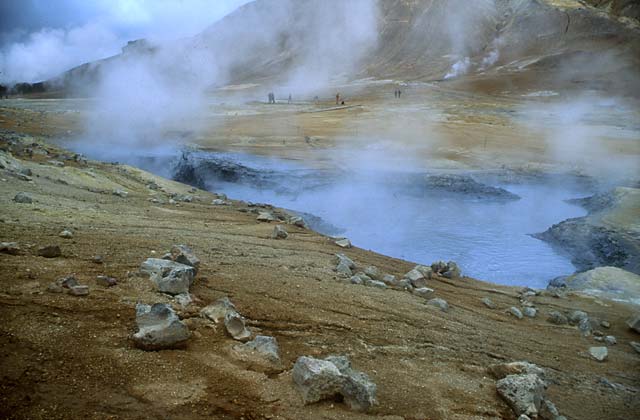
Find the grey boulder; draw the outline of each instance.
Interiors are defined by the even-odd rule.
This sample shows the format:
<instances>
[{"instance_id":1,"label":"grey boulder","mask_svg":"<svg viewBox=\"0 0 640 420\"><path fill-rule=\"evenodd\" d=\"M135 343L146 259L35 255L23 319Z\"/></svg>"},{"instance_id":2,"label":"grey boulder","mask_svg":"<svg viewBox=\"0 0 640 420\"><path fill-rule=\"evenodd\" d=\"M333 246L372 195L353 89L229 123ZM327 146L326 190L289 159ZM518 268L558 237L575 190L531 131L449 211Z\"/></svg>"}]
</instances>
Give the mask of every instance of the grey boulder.
<instances>
[{"instance_id":1,"label":"grey boulder","mask_svg":"<svg viewBox=\"0 0 640 420\"><path fill-rule=\"evenodd\" d=\"M539 412L544 395L545 383L535 374L522 374L520 375L509 375L504 378L497 381L496 386L498 393L507 403L518 417L523 414L532 417L537 416Z\"/></svg>"},{"instance_id":2,"label":"grey boulder","mask_svg":"<svg viewBox=\"0 0 640 420\"><path fill-rule=\"evenodd\" d=\"M142 304L136 305L136 320L138 332L133 335L133 339L136 346L144 350L155 350L168 349L182 347L190 337L190 333L189 329L178 317L172 308L166 304L157 303L151 306Z\"/></svg>"}]
</instances>

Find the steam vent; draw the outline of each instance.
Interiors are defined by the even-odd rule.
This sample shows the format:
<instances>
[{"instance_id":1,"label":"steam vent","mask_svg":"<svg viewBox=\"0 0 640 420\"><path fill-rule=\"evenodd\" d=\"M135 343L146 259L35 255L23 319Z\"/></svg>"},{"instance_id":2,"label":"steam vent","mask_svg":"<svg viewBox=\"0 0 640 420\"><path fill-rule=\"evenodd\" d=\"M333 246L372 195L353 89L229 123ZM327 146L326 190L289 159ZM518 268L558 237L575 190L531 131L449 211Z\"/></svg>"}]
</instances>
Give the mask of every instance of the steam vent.
<instances>
[{"instance_id":1,"label":"steam vent","mask_svg":"<svg viewBox=\"0 0 640 420\"><path fill-rule=\"evenodd\" d=\"M407 0L27 1L0 1L0 418L7 419L449 420L478 419L608 420L640 418L640 2L633 0Z\"/></svg>"}]
</instances>

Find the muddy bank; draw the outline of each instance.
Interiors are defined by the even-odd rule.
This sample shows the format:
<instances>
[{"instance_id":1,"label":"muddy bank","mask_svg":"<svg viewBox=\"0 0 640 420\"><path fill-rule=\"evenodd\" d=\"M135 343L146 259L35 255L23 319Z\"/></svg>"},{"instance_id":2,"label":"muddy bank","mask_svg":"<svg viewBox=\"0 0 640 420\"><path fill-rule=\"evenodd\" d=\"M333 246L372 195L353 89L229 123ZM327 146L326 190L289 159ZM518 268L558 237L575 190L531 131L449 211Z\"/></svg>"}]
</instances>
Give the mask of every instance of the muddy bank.
<instances>
[{"instance_id":1,"label":"muddy bank","mask_svg":"<svg viewBox=\"0 0 640 420\"><path fill-rule=\"evenodd\" d=\"M585 271L601 266L609 266L618 267L637 274L640 273L640 227L638 223L638 214L640 214L640 191L636 188L626 188L620 187L609 192L574 201L589 211L588 215L583 217L570 219L554 225L546 231L535 236L550 243L555 247L571 256L573 262L580 271Z\"/></svg>"}]
</instances>

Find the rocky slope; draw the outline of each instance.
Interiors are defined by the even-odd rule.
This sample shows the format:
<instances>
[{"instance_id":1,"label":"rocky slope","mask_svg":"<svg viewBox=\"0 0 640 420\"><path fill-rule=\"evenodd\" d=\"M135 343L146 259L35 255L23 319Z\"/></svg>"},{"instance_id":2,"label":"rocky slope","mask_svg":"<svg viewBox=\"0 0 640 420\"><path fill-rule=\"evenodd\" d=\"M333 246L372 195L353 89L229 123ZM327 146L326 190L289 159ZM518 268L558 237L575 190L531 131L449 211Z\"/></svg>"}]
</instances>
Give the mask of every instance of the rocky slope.
<instances>
[{"instance_id":1,"label":"rocky slope","mask_svg":"<svg viewBox=\"0 0 640 420\"><path fill-rule=\"evenodd\" d=\"M498 395L512 392L513 379L496 382L491 365L526 359L544 369L548 397L567 418L598 419L629 417L640 410L637 399L638 355L629 344L640 337L624 323L634 311L628 306L575 296L496 286L468 278L424 277L425 268L355 248L341 249L332 240L293 224L286 225L287 239L272 239L274 223L259 222L255 213L281 215L277 209L252 206L157 177L131 167L93 162L28 136L2 132L1 138L0 227L0 307L3 322L0 328L0 413L3 418L48 418L169 416L173 418L396 419L514 418L515 402ZM347 355L356 371L364 372L377 386L377 404L367 413L352 411L338 399L305 404L290 372L301 355L322 358L334 354ZM174 244L188 244L199 259L197 274L190 289L191 301L158 292L154 280L142 275L140 264L149 257L159 257ZM200 311L223 296L228 296L252 333L277 338L281 367L266 366ZM180 331L183 348L149 352L137 347L132 337L146 312L170 310L137 304L170 304L176 315L167 315L167 322L186 324L191 332ZM384 273L428 286L412 294L395 286L353 284L335 271L339 251L372 276ZM586 312L589 318L578 326L556 324L578 309ZM604 347L608 347L607 361L599 362L593 357L602 357Z\"/></svg>"}]
</instances>

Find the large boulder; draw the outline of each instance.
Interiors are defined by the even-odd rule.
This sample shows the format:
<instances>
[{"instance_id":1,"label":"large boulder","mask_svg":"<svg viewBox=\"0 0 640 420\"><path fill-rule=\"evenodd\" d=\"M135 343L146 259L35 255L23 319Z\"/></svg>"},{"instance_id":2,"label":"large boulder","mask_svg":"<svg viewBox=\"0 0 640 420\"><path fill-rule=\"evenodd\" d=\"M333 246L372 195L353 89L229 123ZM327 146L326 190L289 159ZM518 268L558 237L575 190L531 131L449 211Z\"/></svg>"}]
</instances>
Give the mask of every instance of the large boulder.
<instances>
[{"instance_id":1,"label":"large boulder","mask_svg":"<svg viewBox=\"0 0 640 420\"><path fill-rule=\"evenodd\" d=\"M202 317L210 320L216 323L224 320L227 313L232 312L236 312L236 308L234 304L226 297L224 297L219 299L214 303L203 308L200 313Z\"/></svg>"},{"instance_id":2,"label":"large boulder","mask_svg":"<svg viewBox=\"0 0 640 420\"><path fill-rule=\"evenodd\" d=\"M136 346L144 350L157 350L183 347L190 336L189 328L180 320L172 308L166 304L157 303L151 306L142 304L136 305L136 320L138 332L133 335L133 339Z\"/></svg>"},{"instance_id":3,"label":"large boulder","mask_svg":"<svg viewBox=\"0 0 640 420\"><path fill-rule=\"evenodd\" d=\"M610 299L636 300L640 303L640 276L634 273L615 267L607 267L597 268L565 277L557 278L550 283L550 287L561 287L582 292L583 293Z\"/></svg>"},{"instance_id":4,"label":"large boulder","mask_svg":"<svg viewBox=\"0 0 640 420\"><path fill-rule=\"evenodd\" d=\"M341 395L346 403L352 410L367 411L376 403L376 386L364 372L353 370L347 357L341 356L330 356L323 360L303 356L296 361L292 374L297 388L302 395L305 403L311 403Z\"/></svg>"},{"instance_id":5,"label":"large boulder","mask_svg":"<svg viewBox=\"0 0 640 420\"><path fill-rule=\"evenodd\" d=\"M174 245L171 249L170 254L171 260L194 268L196 274L198 270L200 265L200 260L188 246L184 245Z\"/></svg>"},{"instance_id":6,"label":"large boulder","mask_svg":"<svg viewBox=\"0 0 640 420\"><path fill-rule=\"evenodd\" d=\"M513 410L518 417L523 414L532 417L534 417L538 415L544 397L545 383L535 374L523 374L519 375L509 375L497 381L496 385L498 393L507 403Z\"/></svg>"}]
</instances>

